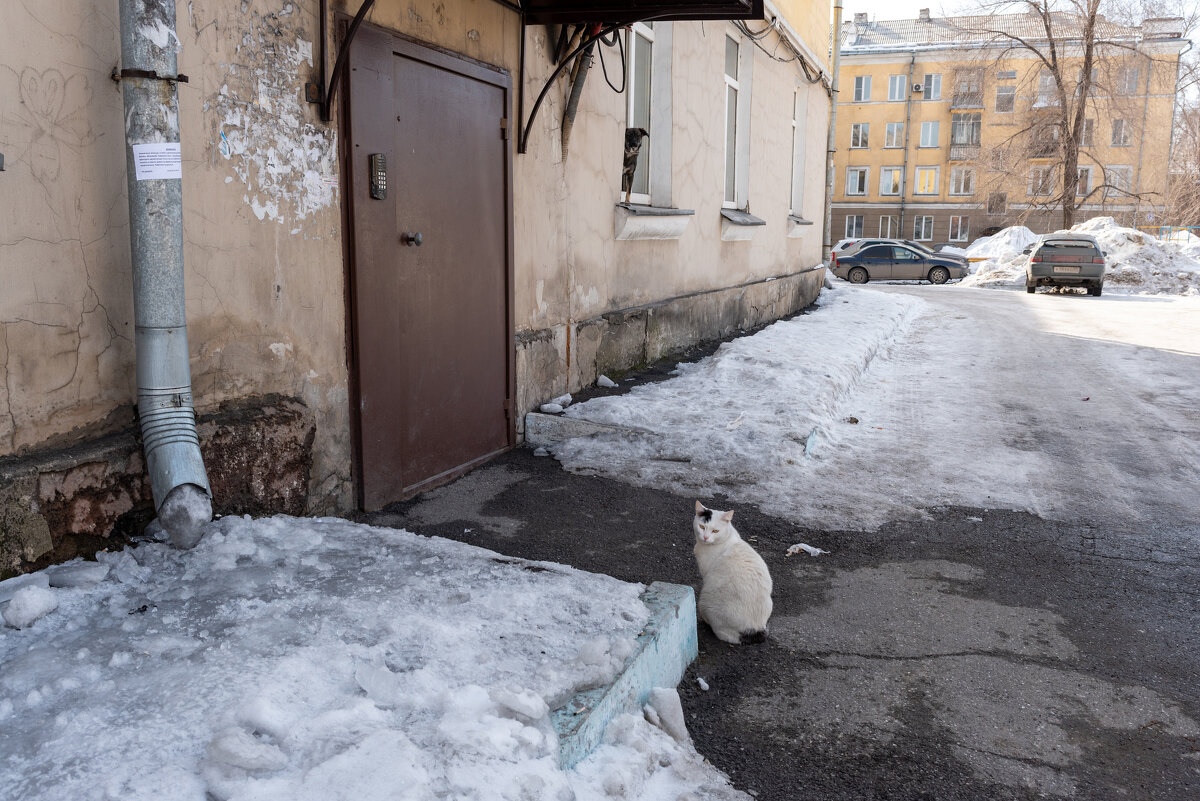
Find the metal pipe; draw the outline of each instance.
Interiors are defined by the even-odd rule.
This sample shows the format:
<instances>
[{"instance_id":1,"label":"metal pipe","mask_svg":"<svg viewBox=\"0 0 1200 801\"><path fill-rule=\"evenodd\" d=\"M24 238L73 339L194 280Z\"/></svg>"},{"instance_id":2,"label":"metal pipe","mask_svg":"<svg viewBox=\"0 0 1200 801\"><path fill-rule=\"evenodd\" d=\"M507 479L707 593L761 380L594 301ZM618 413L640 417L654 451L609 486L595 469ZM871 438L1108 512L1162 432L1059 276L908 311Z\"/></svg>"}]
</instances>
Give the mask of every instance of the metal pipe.
<instances>
[{"instance_id":1,"label":"metal pipe","mask_svg":"<svg viewBox=\"0 0 1200 801\"><path fill-rule=\"evenodd\" d=\"M843 6L841 0L835 0L833 24L831 78L831 110L827 138L826 181L822 259L825 264L829 266L832 252L832 201L834 181L834 154L836 150L836 118L839 89L841 22Z\"/></svg>"},{"instance_id":2,"label":"metal pipe","mask_svg":"<svg viewBox=\"0 0 1200 801\"><path fill-rule=\"evenodd\" d=\"M905 213L908 184L909 142L911 123L911 110L913 90L913 75L916 51L911 52L906 91L906 106L904 130L901 187L898 221L899 230L898 234L899 238L903 238L905 218Z\"/></svg>"},{"instance_id":3,"label":"metal pipe","mask_svg":"<svg viewBox=\"0 0 1200 801\"><path fill-rule=\"evenodd\" d=\"M159 521L177 547L191 547L198 541L204 525L211 520L211 491L199 447L191 388L184 295L182 193L176 54L180 44L175 32L176 18L175 0L120 0L122 85L125 112L127 173L133 282L138 403L146 462Z\"/></svg>"},{"instance_id":4,"label":"metal pipe","mask_svg":"<svg viewBox=\"0 0 1200 801\"><path fill-rule=\"evenodd\" d=\"M589 46L578 56L577 71L573 76L571 88L561 125L561 144L562 158L565 163L569 149L569 142L586 78L592 65L594 44Z\"/></svg>"}]
</instances>

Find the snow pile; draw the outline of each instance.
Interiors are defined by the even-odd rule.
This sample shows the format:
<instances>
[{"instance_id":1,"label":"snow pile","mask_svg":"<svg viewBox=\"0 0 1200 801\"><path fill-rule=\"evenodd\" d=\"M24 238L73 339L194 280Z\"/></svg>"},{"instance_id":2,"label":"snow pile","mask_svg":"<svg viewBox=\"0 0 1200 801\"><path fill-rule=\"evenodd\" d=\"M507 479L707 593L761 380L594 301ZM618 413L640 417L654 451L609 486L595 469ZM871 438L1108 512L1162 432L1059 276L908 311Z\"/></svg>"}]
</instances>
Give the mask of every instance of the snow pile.
<instances>
[{"instance_id":1,"label":"snow pile","mask_svg":"<svg viewBox=\"0 0 1200 801\"><path fill-rule=\"evenodd\" d=\"M184 553L161 543L100 555L101 567L74 563L3 588L9 597L4 611L29 627L0 629L0 779L5 798L146 801L253 799L257 801L375 801L379 799L600 799L619 786L628 798L663 801L691 792L698 798L743 798L685 742L632 713L616 720L606 744L572 771L560 771L550 711L576 691L611 679L649 615L638 597L643 587L553 564L518 561L475 547L337 520L277 517L261 520L225 518L210 524L196 549Z\"/></svg>"},{"instance_id":2,"label":"snow pile","mask_svg":"<svg viewBox=\"0 0 1200 801\"><path fill-rule=\"evenodd\" d=\"M1200 293L1200 239L1190 236L1164 241L1138 230L1119 226L1112 217L1096 217L1074 226L1069 231L1093 235L1108 258L1105 291L1122 290L1139 293L1192 295ZM986 257L986 261L972 263L972 273L964 279L963 284L979 286L1024 285L1027 256L1020 251L1035 240L1036 236L1024 226L1005 228L994 236L978 239L964 252L970 257Z\"/></svg>"},{"instance_id":3,"label":"snow pile","mask_svg":"<svg viewBox=\"0 0 1200 801\"><path fill-rule=\"evenodd\" d=\"M819 452L838 405L879 350L902 334L924 305L920 299L898 294L859 291L846 286L821 292L816 312L773 324L754 335L722 344L712 356L692 364L679 364L673 380L636 387L625 395L596 398L566 409L566 416L624 427L627 433L570 439L553 447L554 454L568 470L600 473L634 484L701 496L725 493L759 504L768 513L788 513L796 504L789 478L804 474L807 460Z\"/></svg>"}]
</instances>

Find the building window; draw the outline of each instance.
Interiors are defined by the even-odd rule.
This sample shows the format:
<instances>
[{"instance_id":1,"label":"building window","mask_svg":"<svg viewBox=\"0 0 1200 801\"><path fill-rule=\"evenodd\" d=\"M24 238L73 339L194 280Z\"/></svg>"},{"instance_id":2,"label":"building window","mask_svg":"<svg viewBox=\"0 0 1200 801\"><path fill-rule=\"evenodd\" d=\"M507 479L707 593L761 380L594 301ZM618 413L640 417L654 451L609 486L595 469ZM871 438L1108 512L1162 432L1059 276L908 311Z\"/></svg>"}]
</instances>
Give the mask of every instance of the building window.
<instances>
[{"instance_id":1,"label":"building window","mask_svg":"<svg viewBox=\"0 0 1200 801\"><path fill-rule=\"evenodd\" d=\"M1046 196L1052 193L1054 186L1054 168L1049 165L1034 165L1030 169L1027 194L1031 196Z\"/></svg>"},{"instance_id":2,"label":"building window","mask_svg":"<svg viewBox=\"0 0 1200 801\"><path fill-rule=\"evenodd\" d=\"M747 208L749 181L749 141L748 132L751 103L752 53L733 32L727 32L725 39L725 68L724 73L725 95L725 166L723 208L743 209Z\"/></svg>"},{"instance_id":3,"label":"building window","mask_svg":"<svg viewBox=\"0 0 1200 801\"><path fill-rule=\"evenodd\" d=\"M1030 142L1029 155L1034 158L1040 158L1051 157L1057 154L1059 150L1059 129L1055 123L1036 124L1029 132Z\"/></svg>"},{"instance_id":4,"label":"building window","mask_svg":"<svg viewBox=\"0 0 1200 801\"><path fill-rule=\"evenodd\" d=\"M927 215L919 215L914 217L914 231L913 238L917 241L929 241L933 239L933 216Z\"/></svg>"},{"instance_id":5,"label":"building window","mask_svg":"<svg viewBox=\"0 0 1200 801\"><path fill-rule=\"evenodd\" d=\"M1126 121L1122 119L1114 119L1112 123L1112 133L1111 142L1112 146L1129 146L1131 142L1130 130Z\"/></svg>"},{"instance_id":6,"label":"building window","mask_svg":"<svg viewBox=\"0 0 1200 801\"><path fill-rule=\"evenodd\" d=\"M1090 71L1090 80L1091 84L1095 84L1097 82L1098 74L1098 69L1094 66ZM1084 75L1082 67L1076 69L1076 84L1082 84Z\"/></svg>"},{"instance_id":7,"label":"building window","mask_svg":"<svg viewBox=\"0 0 1200 801\"><path fill-rule=\"evenodd\" d=\"M879 217L879 236L885 238L897 238L901 236L899 217L894 215L887 215Z\"/></svg>"},{"instance_id":8,"label":"building window","mask_svg":"<svg viewBox=\"0 0 1200 801\"><path fill-rule=\"evenodd\" d=\"M797 216L801 216L803 205L803 194L805 186L806 134L806 125L808 104L805 100L805 90L797 89L794 94L794 110L792 124L793 130L791 203L790 214Z\"/></svg>"},{"instance_id":9,"label":"building window","mask_svg":"<svg viewBox=\"0 0 1200 801\"><path fill-rule=\"evenodd\" d=\"M965 216L950 216L949 241L956 242L964 242L968 240L969 236L969 219Z\"/></svg>"},{"instance_id":10,"label":"building window","mask_svg":"<svg viewBox=\"0 0 1200 801\"><path fill-rule=\"evenodd\" d=\"M951 169L950 178L951 185L949 190L951 195L970 195L974 194L975 188L975 168L971 167L956 167Z\"/></svg>"},{"instance_id":11,"label":"building window","mask_svg":"<svg viewBox=\"0 0 1200 801\"><path fill-rule=\"evenodd\" d=\"M1015 107L1015 103L1016 89L1015 85L1000 85L996 87L995 111L998 113L1009 113L1014 111Z\"/></svg>"},{"instance_id":12,"label":"building window","mask_svg":"<svg viewBox=\"0 0 1200 801\"><path fill-rule=\"evenodd\" d=\"M880 174L880 195L899 195L902 189L903 175L903 167L882 167Z\"/></svg>"},{"instance_id":13,"label":"building window","mask_svg":"<svg viewBox=\"0 0 1200 801\"><path fill-rule=\"evenodd\" d=\"M954 92L952 100L952 107L982 107L982 88L983 70L976 68L956 69L954 76Z\"/></svg>"},{"instance_id":14,"label":"building window","mask_svg":"<svg viewBox=\"0 0 1200 801\"><path fill-rule=\"evenodd\" d=\"M1093 146L1094 138L1094 119L1090 118L1085 118L1079 132L1078 141L1079 147L1089 148Z\"/></svg>"},{"instance_id":15,"label":"building window","mask_svg":"<svg viewBox=\"0 0 1200 801\"><path fill-rule=\"evenodd\" d=\"M916 167L915 182L915 189L914 194L925 195L934 195L938 193L938 188L940 167L935 166L923 167Z\"/></svg>"},{"instance_id":16,"label":"building window","mask_svg":"<svg viewBox=\"0 0 1200 801\"><path fill-rule=\"evenodd\" d=\"M1109 187L1105 196L1123 196L1132 192L1132 182L1133 166L1119 165L1105 167L1105 180Z\"/></svg>"},{"instance_id":17,"label":"building window","mask_svg":"<svg viewBox=\"0 0 1200 801\"><path fill-rule=\"evenodd\" d=\"M863 235L863 227L864 219L863 215L847 215L845 223L845 238L861 238Z\"/></svg>"},{"instance_id":18,"label":"building window","mask_svg":"<svg viewBox=\"0 0 1200 801\"><path fill-rule=\"evenodd\" d=\"M847 195L866 195L867 189L869 174L869 168L865 167L847 167L846 192Z\"/></svg>"},{"instance_id":19,"label":"building window","mask_svg":"<svg viewBox=\"0 0 1200 801\"><path fill-rule=\"evenodd\" d=\"M920 147L937 148L939 141L939 121L923 121L921 125Z\"/></svg>"},{"instance_id":20,"label":"building window","mask_svg":"<svg viewBox=\"0 0 1200 801\"><path fill-rule=\"evenodd\" d=\"M657 139L658 130L652 129L651 100L654 34L653 23L634 23L628 33L627 86L627 128L642 128L651 133L648 143L643 140L632 182L631 202L650 204L650 161L653 156L650 145Z\"/></svg>"},{"instance_id":21,"label":"building window","mask_svg":"<svg viewBox=\"0 0 1200 801\"><path fill-rule=\"evenodd\" d=\"M899 148L903 147L904 128L905 124L901 122L886 123L884 148Z\"/></svg>"},{"instance_id":22,"label":"building window","mask_svg":"<svg viewBox=\"0 0 1200 801\"><path fill-rule=\"evenodd\" d=\"M871 88L871 76L856 76L854 80L854 89L853 98L854 102L865 102L870 100Z\"/></svg>"},{"instance_id":23,"label":"building window","mask_svg":"<svg viewBox=\"0 0 1200 801\"><path fill-rule=\"evenodd\" d=\"M980 146L981 118L981 113L975 112L973 113L958 113L952 114L952 122L951 145Z\"/></svg>"},{"instance_id":24,"label":"building window","mask_svg":"<svg viewBox=\"0 0 1200 801\"><path fill-rule=\"evenodd\" d=\"M907 79L906 75L901 74L899 75L893 75L889 76L888 101L902 101L906 99Z\"/></svg>"},{"instance_id":25,"label":"building window","mask_svg":"<svg viewBox=\"0 0 1200 801\"><path fill-rule=\"evenodd\" d=\"M923 82L922 93L924 100L939 100L941 97L941 74L925 74Z\"/></svg>"},{"instance_id":26,"label":"building window","mask_svg":"<svg viewBox=\"0 0 1200 801\"><path fill-rule=\"evenodd\" d=\"M1047 71L1042 71L1039 75L1038 82L1037 95L1034 106L1039 107L1058 105L1059 101L1058 89L1053 74Z\"/></svg>"},{"instance_id":27,"label":"building window","mask_svg":"<svg viewBox=\"0 0 1200 801\"><path fill-rule=\"evenodd\" d=\"M990 215L1002 215L1006 213L1007 209L1007 198L1006 193L994 192L989 194L987 204L987 213Z\"/></svg>"},{"instance_id":28,"label":"building window","mask_svg":"<svg viewBox=\"0 0 1200 801\"><path fill-rule=\"evenodd\" d=\"M1139 94L1139 67L1122 67L1117 70L1114 90L1115 94L1129 96Z\"/></svg>"},{"instance_id":29,"label":"building window","mask_svg":"<svg viewBox=\"0 0 1200 801\"><path fill-rule=\"evenodd\" d=\"M1003 81L1015 81L1017 76L1016 70L1002 70L997 73L998 80Z\"/></svg>"},{"instance_id":30,"label":"building window","mask_svg":"<svg viewBox=\"0 0 1200 801\"><path fill-rule=\"evenodd\" d=\"M853 123L851 127L851 148L869 148L869 123Z\"/></svg>"},{"instance_id":31,"label":"building window","mask_svg":"<svg viewBox=\"0 0 1200 801\"><path fill-rule=\"evenodd\" d=\"M1092 170L1091 166L1078 166L1076 195L1080 197L1088 196L1092 189Z\"/></svg>"}]
</instances>

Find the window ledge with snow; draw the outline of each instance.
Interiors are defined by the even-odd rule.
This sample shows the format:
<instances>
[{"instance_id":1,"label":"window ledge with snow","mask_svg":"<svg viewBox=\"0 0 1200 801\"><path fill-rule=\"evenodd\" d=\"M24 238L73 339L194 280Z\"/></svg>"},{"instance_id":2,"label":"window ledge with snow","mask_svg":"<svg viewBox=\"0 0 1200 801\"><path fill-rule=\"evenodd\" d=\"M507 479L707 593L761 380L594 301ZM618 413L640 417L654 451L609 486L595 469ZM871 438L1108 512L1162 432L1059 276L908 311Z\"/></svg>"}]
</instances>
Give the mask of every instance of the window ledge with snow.
<instances>
[{"instance_id":1,"label":"window ledge with snow","mask_svg":"<svg viewBox=\"0 0 1200 801\"><path fill-rule=\"evenodd\" d=\"M694 210L652 206L628 203L617 203L615 209L614 238L618 240L671 240L681 238L691 218L695 214Z\"/></svg>"}]
</instances>

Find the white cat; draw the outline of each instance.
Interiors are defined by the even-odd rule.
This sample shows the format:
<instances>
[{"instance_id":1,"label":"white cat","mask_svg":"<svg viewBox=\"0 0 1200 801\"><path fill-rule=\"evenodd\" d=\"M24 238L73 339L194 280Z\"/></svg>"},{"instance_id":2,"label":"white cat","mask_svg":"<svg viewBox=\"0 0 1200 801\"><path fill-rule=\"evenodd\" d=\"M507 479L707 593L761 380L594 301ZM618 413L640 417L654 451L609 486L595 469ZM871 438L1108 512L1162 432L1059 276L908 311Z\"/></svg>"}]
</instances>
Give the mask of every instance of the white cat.
<instances>
[{"instance_id":1,"label":"white cat","mask_svg":"<svg viewBox=\"0 0 1200 801\"><path fill-rule=\"evenodd\" d=\"M742 540L732 523L733 512L710 510L697 501L693 527L696 539L694 552L703 581L697 608L699 617L709 624L716 636L723 641L738 645L746 635L765 636L768 619L772 611L772 581L766 564L753 548Z\"/></svg>"}]
</instances>

